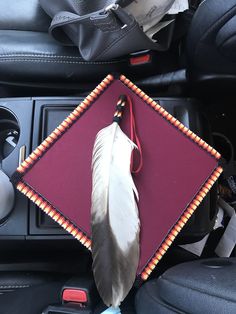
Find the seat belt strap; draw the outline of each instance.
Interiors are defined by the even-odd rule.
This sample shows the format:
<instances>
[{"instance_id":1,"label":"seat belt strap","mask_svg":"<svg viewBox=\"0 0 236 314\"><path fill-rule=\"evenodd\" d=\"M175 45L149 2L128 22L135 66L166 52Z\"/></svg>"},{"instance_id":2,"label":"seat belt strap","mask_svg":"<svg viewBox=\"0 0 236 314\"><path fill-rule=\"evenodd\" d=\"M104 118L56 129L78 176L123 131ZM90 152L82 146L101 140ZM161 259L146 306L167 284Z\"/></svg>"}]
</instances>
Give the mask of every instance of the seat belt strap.
<instances>
[{"instance_id":1,"label":"seat belt strap","mask_svg":"<svg viewBox=\"0 0 236 314\"><path fill-rule=\"evenodd\" d=\"M230 217L230 220L226 228L224 233L219 242L215 250L215 253L220 257L229 257L231 254L236 244L236 218L235 209L232 207L222 199L220 198L219 200L219 204L221 208L225 211L228 217Z\"/></svg>"}]
</instances>

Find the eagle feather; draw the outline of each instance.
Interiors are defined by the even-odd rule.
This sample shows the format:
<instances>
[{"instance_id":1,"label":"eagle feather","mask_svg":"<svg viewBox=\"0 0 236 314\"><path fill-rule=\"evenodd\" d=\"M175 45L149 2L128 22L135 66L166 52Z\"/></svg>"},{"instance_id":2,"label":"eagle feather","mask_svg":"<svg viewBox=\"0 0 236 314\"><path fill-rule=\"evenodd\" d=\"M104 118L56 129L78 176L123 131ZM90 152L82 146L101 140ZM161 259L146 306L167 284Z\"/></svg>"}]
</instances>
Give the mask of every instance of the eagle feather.
<instances>
[{"instance_id":1,"label":"eagle feather","mask_svg":"<svg viewBox=\"0 0 236 314\"><path fill-rule=\"evenodd\" d=\"M97 135L94 146L92 164L93 181L91 213L92 217L92 243L93 271L96 284L101 297L106 305L116 307L122 302L129 292L133 285L136 277L136 273L139 261L139 239L140 225L138 208L137 204L138 198L138 193L131 174L130 166L132 153L136 146L125 134L117 123L113 122L111 125L101 130Z\"/></svg>"}]
</instances>

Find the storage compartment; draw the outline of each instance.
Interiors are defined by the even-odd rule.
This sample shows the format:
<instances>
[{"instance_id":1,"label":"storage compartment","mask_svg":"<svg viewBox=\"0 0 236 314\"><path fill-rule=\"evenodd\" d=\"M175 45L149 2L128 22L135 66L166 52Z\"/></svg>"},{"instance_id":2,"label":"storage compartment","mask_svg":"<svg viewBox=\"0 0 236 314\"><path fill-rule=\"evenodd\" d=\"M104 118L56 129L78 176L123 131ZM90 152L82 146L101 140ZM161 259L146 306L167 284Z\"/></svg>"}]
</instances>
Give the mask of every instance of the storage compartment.
<instances>
[{"instance_id":1,"label":"storage compartment","mask_svg":"<svg viewBox=\"0 0 236 314\"><path fill-rule=\"evenodd\" d=\"M4 108L0 108L0 163L13 152L18 142L20 134L20 130L19 125L15 116L8 110Z\"/></svg>"}]
</instances>

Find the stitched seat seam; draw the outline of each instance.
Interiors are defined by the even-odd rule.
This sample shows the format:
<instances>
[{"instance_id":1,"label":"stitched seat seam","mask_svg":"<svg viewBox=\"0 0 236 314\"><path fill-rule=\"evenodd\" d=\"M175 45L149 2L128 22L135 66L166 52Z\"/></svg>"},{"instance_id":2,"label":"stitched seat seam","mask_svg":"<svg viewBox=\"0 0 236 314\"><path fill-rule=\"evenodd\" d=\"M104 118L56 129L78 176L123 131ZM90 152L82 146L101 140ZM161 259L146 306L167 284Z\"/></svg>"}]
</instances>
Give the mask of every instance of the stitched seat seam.
<instances>
[{"instance_id":1,"label":"stitched seat seam","mask_svg":"<svg viewBox=\"0 0 236 314\"><path fill-rule=\"evenodd\" d=\"M57 55L51 54L42 53L36 54L33 53L33 54L16 53L14 54L0 54L0 57L40 57L57 58L62 58L75 59L79 59L83 60L82 57L70 56Z\"/></svg>"},{"instance_id":2,"label":"stitched seat seam","mask_svg":"<svg viewBox=\"0 0 236 314\"><path fill-rule=\"evenodd\" d=\"M1 287L0 285L0 289L13 288L27 288L31 286L27 285L13 285L15 286L11 285L2 285Z\"/></svg>"},{"instance_id":3,"label":"stitched seat seam","mask_svg":"<svg viewBox=\"0 0 236 314\"><path fill-rule=\"evenodd\" d=\"M13 58L5 58L7 57L1 58L1 55L0 58L0 62L26 62L45 63L57 63L68 64L72 64L91 65L98 65L115 64L120 63L124 60L119 61L103 62L93 62L87 61L89 62L77 61L71 61L55 60L35 59L29 59L17 58L19 59Z\"/></svg>"},{"instance_id":4,"label":"stitched seat seam","mask_svg":"<svg viewBox=\"0 0 236 314\"><path fill-rule=\"evenodd\" d=\"M126 60L108 61L76 61L50 60L34 60L33 58L37 58L37 57L42 58L47 56L43 55L1 55L0 53L0 62L10 61L14 62L15 61L42 62L46 62L65 63L74 64L72 63L79 64L94 65L98 65L115 64L124 62ZM65 58L62 56L52 56L48 57L50 58L54 57L56 59ZM25 58L29 58L31 59L27 59ZM83 58L79 58L77 59L81 59ZM30 58L30 57L32 57L32 59Z\"/></svg>"}]
</instances>

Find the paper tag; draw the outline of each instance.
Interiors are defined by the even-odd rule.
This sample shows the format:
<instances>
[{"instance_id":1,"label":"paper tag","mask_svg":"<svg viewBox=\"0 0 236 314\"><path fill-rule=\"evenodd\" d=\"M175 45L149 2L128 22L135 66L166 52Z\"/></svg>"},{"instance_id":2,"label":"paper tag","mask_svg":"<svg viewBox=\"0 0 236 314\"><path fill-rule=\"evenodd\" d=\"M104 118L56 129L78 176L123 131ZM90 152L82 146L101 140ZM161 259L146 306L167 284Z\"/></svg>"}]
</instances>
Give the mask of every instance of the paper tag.
<instances>
[{"instance_id":1,"label":"paper tag","mask_svg":"<svg viewBox=\"0 0 236 314\"><path fill-rule=\"evenodd\" d=\"M175 20L170 20L168 21L160 22L156 25L155 25L150 29L146 32L146 35L150 38L152 39L154 35L162 29L164 28L173 22Z\"/></svg>"},{"instance_id":2,"label":"paper tag","mask_svg":"<svg viewBox=\"0 0 236 314\"><path fill-rule=\"evenodd\" d=\"M152 39L153 35L172 22L163 22L159 23L163 17L167 14L176 14L184 11L189 9L188 0L158 0L160 1L152 0L135 0L129 5L125 9L128 13L133 15L138 23L143 29L147 36Z\"/></svg>"},{"instance_id":3,"label":"paper tag","mask_svg":"<svg viewBox=\"0 0 236 314\"><path fill-rule=\"evenodd\" d=\"M152 0L135 0L129 5L125 8L126 11L134 16L141 27L142 25L144 32L145 32L152 27L158 23L170 9L172 6L175 0L158 0L160 1Z\"/></svg>"}]
</instances>

